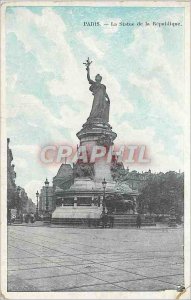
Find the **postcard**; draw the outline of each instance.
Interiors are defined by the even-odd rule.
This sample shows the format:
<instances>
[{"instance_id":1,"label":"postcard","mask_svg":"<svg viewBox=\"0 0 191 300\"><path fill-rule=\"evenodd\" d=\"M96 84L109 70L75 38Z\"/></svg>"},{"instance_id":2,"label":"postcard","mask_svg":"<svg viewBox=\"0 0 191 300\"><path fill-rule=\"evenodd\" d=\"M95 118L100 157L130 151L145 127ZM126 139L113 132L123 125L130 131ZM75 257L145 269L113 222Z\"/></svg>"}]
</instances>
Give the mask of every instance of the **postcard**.
<instances>
[{"instance_id":1,"label":"postcard","mask_svg":"<svg viewBox=\"0 0 191 300\"><path fill-rule=\"evenodd\" d=\"M1 1L1 207L1 296L6 299L190 299L190 84L190 1L107 1Z\"/></svg>"}]
</instances>

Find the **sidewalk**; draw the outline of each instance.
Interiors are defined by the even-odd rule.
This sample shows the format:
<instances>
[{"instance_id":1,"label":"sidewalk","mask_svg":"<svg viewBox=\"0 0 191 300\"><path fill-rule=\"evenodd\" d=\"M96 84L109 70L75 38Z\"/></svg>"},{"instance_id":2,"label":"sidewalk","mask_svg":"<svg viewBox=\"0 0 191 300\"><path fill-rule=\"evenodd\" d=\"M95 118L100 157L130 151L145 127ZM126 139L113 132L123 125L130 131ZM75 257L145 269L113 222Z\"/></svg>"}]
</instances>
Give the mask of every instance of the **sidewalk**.
<instances>
[{"instance_id":1,"label":"sidewalk","mask_svg":"<svg viewBox=\"0 0 191 300\"><path fill-rule=\"evenodd\" d=\"M79 228L86 229L84 228L91 229L99 229L97 228L93 227L90 228L84 225L79 226L73 225L60 225L53 224L43 223L43 221L37 221L33 223L28 223L22 222L24 223L16 224L13 223L10 225L7 226L17 226L36 227L42 227L61 228ZM141 230L147 229L151 230L164 229L183 229L184 224L179 225L178 224L176 228L170 227L168 227L168 224L158 223L156 223L156 226L141 226ZM117 229L125 229L125 230L129 229L130 230L135 229L139 230L135 226L125 227L127 226L121 227L115 227L115 224L113 228L110 228L110 230ZM100 229L102 229L103 228L99 228Z\"/></svg>"},{"instance_id":2,"label":"sidewalk","mask_svg":"<svg viewBox=\"0 0 191 300\"><path fill-rule=\"evenodd\" d=\"M155 291L169 289L176 290L179 285L183 284L183 232L182 228L162 228L120 229L59 228L42 226L37 227L32 224L32 226L8 226L8 287L9 291L122 291Z\"/></svg>"}]
</instances>

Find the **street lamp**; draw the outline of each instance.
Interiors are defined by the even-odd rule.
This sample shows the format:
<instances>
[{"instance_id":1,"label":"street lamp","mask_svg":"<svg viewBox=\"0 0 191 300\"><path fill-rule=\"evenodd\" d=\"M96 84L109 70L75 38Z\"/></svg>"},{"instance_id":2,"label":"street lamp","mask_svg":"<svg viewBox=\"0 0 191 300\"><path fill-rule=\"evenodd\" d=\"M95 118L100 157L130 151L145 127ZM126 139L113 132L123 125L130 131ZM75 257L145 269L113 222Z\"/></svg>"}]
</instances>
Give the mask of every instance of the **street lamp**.
<instances>
[{"instance_id":1,"label":"street lamp","mask_svg":"<svg viewBox=\"0 0 191 300\"><path fill-rule=\"evenodd\" d=\"M45 223L49 223L50 221L49 207L48 198L48 193L49 183L47 177L45 181L46 198L45 211L44 215L43 220Z\"/></svg>"},{"instance_id":2,"label":"street lamp","mask_svg":"<svg viewBox=\"0 0 191 300\"><path fill-rule=\"evenodd\" d=\"M36 194L37 202L36 213L37 221L38 219L38 211L39 203L38 198L39 200L39 192L37 190Z\"/></svg>"},{"instance_id":3,"label":"street lamp","mask_svg":"<svg viewBox=\"0 0 191 300\"><path fill-rule=\"evenodd\" d=\"M102 180L103 192L103 215L105 215L105 208L106 204L105 203L105 192L107 183L105 179L105 177L103 181Z\"/></svg>"},{"instance_id":4,"label":"street lamp","mask_svg":"<svg viewBox=\"0 0 191 300\"><path fill-rule=\"evenodd\" d=\"M45 182L46 194L46 207L45 211L48 212L48 207L49 209L48 204L48 193L49 183L47 179L47 177Z\"/></svg>"}]
</instances>

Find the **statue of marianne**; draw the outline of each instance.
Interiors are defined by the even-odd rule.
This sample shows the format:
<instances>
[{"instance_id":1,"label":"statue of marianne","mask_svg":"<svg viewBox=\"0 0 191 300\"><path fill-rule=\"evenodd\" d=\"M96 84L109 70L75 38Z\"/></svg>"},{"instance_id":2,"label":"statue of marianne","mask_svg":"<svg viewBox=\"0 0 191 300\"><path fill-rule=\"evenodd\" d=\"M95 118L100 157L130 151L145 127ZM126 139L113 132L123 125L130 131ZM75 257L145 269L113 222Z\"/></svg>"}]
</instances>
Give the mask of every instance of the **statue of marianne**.
<instances>
[{"instance_id":1,"label":"statue of marianne","mask_svg":"<svg viewBox=\"0 0 191 300\"><path fill-rule=\"evenodd\" d=\"M95 81L93 81L90 77L90 64L89 57L85 64L86 66L87 73L87 77L88 81L91 85L89 89L92 93L94 96L92 107L88 121L99 118L102 122L106 123L109 122L109 116L110 100L106 92L106 86L102 84L101 83L102 78L100 74L95 75Z\"/></svg>"}]
</instances>

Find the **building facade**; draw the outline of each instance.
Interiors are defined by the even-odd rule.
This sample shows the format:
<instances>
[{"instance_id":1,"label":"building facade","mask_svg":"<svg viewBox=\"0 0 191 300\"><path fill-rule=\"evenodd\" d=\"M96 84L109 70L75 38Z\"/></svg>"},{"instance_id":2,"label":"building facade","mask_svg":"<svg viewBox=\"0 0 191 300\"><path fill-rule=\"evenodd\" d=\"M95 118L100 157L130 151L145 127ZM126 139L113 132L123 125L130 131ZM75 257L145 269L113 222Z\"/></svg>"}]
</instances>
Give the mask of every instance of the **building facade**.
<instances>
[{"instance_id":1,"label":"building facade","mask_svg":"<svg viewBox=\"0 0 191 300\"><path fill-rule=\"evenodd\" d=\"M39 200L39 212L40 214L44 214L46 210L46 200L48 203L48 211L50 212L54 211L55 207L54 195L53 191L53 187L51 186L47 187L43 186L40 191Z\"/></svg>"},{"instance_id":2,"label":"building facade","mask_svg":"<svg viewBox=\"0 0 191 300\"><path fill-rule=\"evenodd\" d=\"M17 189L15 181L16 177L16 173L14 169L15 167L16 166L12 163L13 161L13 156L12 151L10 148L10 140L8 137L7 142L7 205L8 209L15 208L16 208L16 204L18 196L17 193Z\"/></svg>"},{"instance_id":3,"label":"building facade","mask_svg":"<svg viewBox=\"0 0 191 300\"><path fill-rule=\"evenodd\" d=\"M15 165L11 162L13 162L13 154L11 149L10 148L10 140L11 139L7 138L7 208L8 210L15 209L17 210L17 216L19 216L23 214L24 213L28 213L35 212L36 207L32 200L29 198L24 188L17 186L15 181L16 179Z\"/></svg>"}]
</instances>

